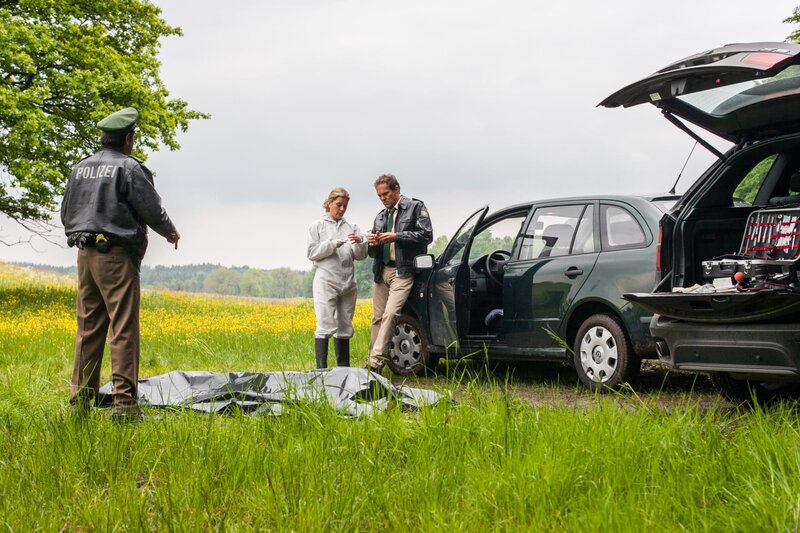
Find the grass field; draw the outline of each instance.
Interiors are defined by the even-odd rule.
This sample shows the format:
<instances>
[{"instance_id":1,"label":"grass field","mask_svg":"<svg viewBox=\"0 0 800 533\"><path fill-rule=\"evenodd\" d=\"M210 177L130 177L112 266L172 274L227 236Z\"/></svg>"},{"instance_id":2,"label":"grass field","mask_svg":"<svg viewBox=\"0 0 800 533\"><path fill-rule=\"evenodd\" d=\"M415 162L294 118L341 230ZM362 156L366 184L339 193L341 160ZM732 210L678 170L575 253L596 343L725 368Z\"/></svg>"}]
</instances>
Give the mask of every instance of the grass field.
<instances>
[{"instance_id":1,"label":"grass field","mask_svg":"<svg viewBox=\"0 0 800 533\"><path fill-rule=\"evenodd\" d=\"M296 406L282 417L223 416L174 411L136 425L112 425L107 410L98 410L88 419L72 418L66 405L74 335L74 287L70 281L0 263L0 526L9 531L140 531L263 531L515 530L554 531L797 531L800 510L800 421L793 405L750 411L703 405L689 391L665 409L657 393L590 396L590 402L533 406L504 378L475 366L451 365L447 374L415 384L434 388L457 399L414 413L391 410L371 418L343 419L325 405ZM147 291L142 301L142 378L171 370L256 371L311 368L313 361L313 311L309 301L267 302ZM368 338L369 302L357 309L354 364L363 364ZM554 390L566 385L544 384ZM110 376L105 360L104 381Z\"/></svg>"}]
</instances>

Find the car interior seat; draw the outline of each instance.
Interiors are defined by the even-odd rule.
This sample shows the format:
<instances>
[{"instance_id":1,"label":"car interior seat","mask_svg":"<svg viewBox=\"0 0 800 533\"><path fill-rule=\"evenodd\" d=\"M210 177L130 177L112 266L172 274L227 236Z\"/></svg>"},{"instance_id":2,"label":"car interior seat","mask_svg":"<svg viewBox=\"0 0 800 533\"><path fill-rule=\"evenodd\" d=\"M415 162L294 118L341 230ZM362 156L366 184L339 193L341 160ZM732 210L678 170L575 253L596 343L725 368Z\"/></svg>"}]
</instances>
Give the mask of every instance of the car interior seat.
<instances>
[{"instance_id":1,"label":"car interior seat","mask_svg":"<svg viewBox=\"0 0 800 533\"><path fill-rule=\"evenodd\" d=\"M571 243L571 239L575 229L569 224L553 224L546 227L541 235L546 244L539 257L568 255Z\"/></svg>"},{"instance_id":2,"label":"car interior seat","mask_svg":"<svg viewBox=\"0 0 800 533\"><path fill-rule=\"evenodd\" d=\"M489 311L484 320L485 325L487 329L487 333L497 335L502 329L503 318L504 314L503 309L496 308Z\"/></svg>"},{"instance_id":3,"label":"car interior seat","mask_svg":"<svg viewBox=\"0 0 800 533\"><path fill-rule=\"evenodd\" d=\"M626 219L613 222L609 224L608 243L610 247L627 246L644 244L645 240L643 233L637 222L629 218L624 218Z\"/></svg>"},{"instance_id":4,"label":"car interior seat","mask_svg":"<svg viewBox=\"0 0 800 533\"><path fill-rule=\"evenodd\" d=\"M771 207L793 207L800 206L800 171L791 174L789 181L789 191L790 195L774 197L769 199L768 204ZM799 193L793 195L790 193Z\"/></svg>"}]
</instances>

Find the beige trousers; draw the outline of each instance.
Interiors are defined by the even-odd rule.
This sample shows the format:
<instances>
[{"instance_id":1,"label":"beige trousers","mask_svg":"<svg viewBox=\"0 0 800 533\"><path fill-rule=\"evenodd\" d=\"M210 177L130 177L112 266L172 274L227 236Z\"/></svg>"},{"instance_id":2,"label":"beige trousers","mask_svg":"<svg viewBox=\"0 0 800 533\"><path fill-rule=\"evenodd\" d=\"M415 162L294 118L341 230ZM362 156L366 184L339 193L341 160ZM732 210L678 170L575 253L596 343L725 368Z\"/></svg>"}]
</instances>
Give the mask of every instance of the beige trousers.
<instances>
[{"instance_id":1,"label":"beige trousers","mask_svg":"<svg viewBox=\"0 0 800 533\"><path fill-rule=\"evenodd\" d=\"M393 331L395 318L401 311L407 299L413 285L413 274L398 275L395 267L383 266L382 280L374 285L373 304L373 315L371 327L370 353L368 363L372 368L381 368L388 358L390 349L389 345Z\"/></svg>"},{"instance_id":2,"label":"beige trousers","mask_svg":"<svg viewBox=\"0 0 800 533\"><path fill-rule=\"evenodd\" d=\"M139 313L140 295L140 283L139 272L126 252L120 246L115 246L107 253L101 253L92 248L81 249L78 253L77 331L73 373L70 394L70 403L88 407L92 404L98 392L103 355L107 334L109 339L113 390L113 412L125 414L138 411L137 394L140 347Z\"/></svg>"}]
</instances>

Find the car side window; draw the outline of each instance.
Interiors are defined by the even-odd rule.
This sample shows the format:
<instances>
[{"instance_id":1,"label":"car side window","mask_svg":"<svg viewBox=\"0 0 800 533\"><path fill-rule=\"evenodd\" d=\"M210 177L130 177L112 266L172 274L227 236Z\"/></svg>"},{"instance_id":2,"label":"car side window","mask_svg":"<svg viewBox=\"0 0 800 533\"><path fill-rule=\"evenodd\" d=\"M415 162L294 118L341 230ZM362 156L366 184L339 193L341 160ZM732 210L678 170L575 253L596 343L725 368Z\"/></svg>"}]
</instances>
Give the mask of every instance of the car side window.
<instances>
[{"instance_id":1,"label":"car side window","mask_svg":"<svg viewBox=\"0 0 800 533\"><path fill-rule=\"evenodd\" d=\"M752 206L755 199L763 184L765 179L776 160L778 154L774 154L767 157L755 165L745 176L733 192L732 205L736 207Z\"/></svg>"},{"instance_id":2,"label":"car side window","mask_svg":"<svg viewBox=\"0 0 800 533\"><path fill-rule=\"evenodd\" d=\"M558 206L537 208L532 217L527 227L521 243L519 256L520 260L569 255L577 226L586 207L583 203L578 205Z\"/></svg>"},{"instance_id":3,"label":"car side window","mask_svg":"<svg viewBox=\"0 0 800 533\"><path fill-rule=\"evenodd\" d=\"M470 248L468 260L470 264L481 257L494 251L502 250L510 252L525 220L527 216L527 212L516 214L498 221L489 226L482 229L474 238Z\"/></svg>"},{"instance_id":4,"label":"car side window","mask_svg":"<svg viewBox=\"0 0 800 533\"><path fill-rule=\"evenodd\" d=\"M464 253L479 220L485 212L486 208L476 212L467 219L448 244L440 258L441 264L448 264L452 265L461 263L463 259Z\"/></svg>"},{"instance_id":5,"label":"car side window","mask_svg":"<svg viewBox=\"0 0 800 533\"><path fill-rule=\"evenodd\" d=\"M618 206L606 204L601 204L600 210L601 220L601 244L603 250L614 250L643 247L647 245L647 240L644 231L634 216L627 210Z\"/></svg>"}]
</instances>

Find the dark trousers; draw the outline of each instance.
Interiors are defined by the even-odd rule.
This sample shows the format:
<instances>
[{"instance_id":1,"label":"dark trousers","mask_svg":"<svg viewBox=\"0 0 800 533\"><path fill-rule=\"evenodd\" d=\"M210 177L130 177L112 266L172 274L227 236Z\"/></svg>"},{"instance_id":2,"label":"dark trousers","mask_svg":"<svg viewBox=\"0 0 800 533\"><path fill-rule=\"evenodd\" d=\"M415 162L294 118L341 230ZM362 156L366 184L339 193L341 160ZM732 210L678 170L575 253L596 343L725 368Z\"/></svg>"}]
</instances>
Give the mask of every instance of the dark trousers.
<instances>
[{"instance_id":1,"label":"dark trousers","mask_svg":"<svg viewBox=\"0 0 800 533\"><path fill-rule=\"evenodd\" d=\"M115 246L107 253L101 253L92 248L80 249L78 255L77 335L70 395L70 403L89 407L98 393L104 347L108 336L110 347L114 413L138 412L137 393L140 346L139 318L140 288L139 272L128 255L122 248Z\"/></svg>"}]
</instances>

